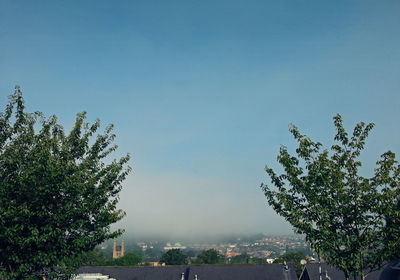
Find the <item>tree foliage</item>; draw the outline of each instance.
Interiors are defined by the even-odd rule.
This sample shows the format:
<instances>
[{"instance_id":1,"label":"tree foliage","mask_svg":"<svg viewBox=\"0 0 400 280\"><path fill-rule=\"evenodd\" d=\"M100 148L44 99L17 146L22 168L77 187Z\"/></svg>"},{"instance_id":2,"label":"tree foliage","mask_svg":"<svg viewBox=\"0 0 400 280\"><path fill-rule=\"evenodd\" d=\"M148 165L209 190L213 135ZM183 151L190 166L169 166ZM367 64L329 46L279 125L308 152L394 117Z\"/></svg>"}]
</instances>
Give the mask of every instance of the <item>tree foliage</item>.
<instances>
[{"instance_id":1,"label":"tree foliage","mask_svg":"<svg viewBox=\"0 0 400 280\"><path fill-rule=\"evenodd\" d=\"M112 261L113 261L111 257L109 257L105 256L105 255L101 249L97 248L94 249L90 251L86 252L85 252L74 258L69 258L68 261L73 264L70 265L74 267L89 266L102 266L113 265Z\"/></svg>"},{"instance_id":2,"label":"tree foliage","mask_svg":"<svg viewBox=\"0 0 400 280\"><path fill-rule=\"evenodd\" d=\"M184 254L183 253L180 249L172 249L170 250L169 250L162 255L159 262L161 263L165 263L167 265L184 265L188 264L188 256Z\"/></svg>"},{"instance_id":3,"label":"tree foliage","mask_svg":"<svg viewBox=\"0 0 400 280\"><path fill-rule=\"evenodd\" d=\"M125 266L134 266L140 264L142 260L142 258L140 254L133 252L127 252L123 257L113 260L113 262L108 263L108 265Z\"/></svg>"},{"instance_id":4,"label":"tree foliage","mask_svg":"<svg viewBox=\"0 0 400 280\"><path fill-rule=\"evenodd\" d=\"M73 259L69 259L70 262L72 262L72 266L76 267L89 266L135 266L141 264L142 260L142 256L140 252L128 252L122 257L115 259L108 255L105 255L101 249L95 248L94 250L87 252L83 253L77 257Z\"/></svg>"},{"instance_id":5,"label":"tree foliage","mask_svg":"<svg viewBox=\"0 0 400 280\"><path fill-rule=\"evenodd\" d=\"M242 254L232 257L230 261L231 264L249 264L251 259L250 256L245 253L243 254Z\"/></svg>"},{"instance_id":6,"label":"tree foliage","mask_svg":"<svg viewBox=\"0 0 400 280\"><path fill-rule=\"evenodd\" d=\"M106 157L118 148L112 144L115 136L112 132L112 126L108 126L102 134L98 132L100 125L98 120L91 124L86 121L86 113L77 114L75 124L67 135L62 126L58 124L55 116L45 118L41 112L29 113L25 111L24 100L20 90L17 87L4 111L0 116L0 265L4 279L39 279L54 272L60 273L68 263L68 258L73 258L84 252L91 250L98 244L109 238L113 238L121 234L121 230L112 231L109 226L124 217L124 212L116 209L121 184L130 170L126 165L130 155L112 161Z\"/></svg>"},{"instance_id":7,"label":"tree foliage","mask_svg":"<svg viewBox=\"0 0 400 280\"><path fill-rule=\"evenodd\" d=\"M295 266L297 275L300 276L300 275L302 271L303 267L301 263L302 260L306 260L306 256L301 252L288 252L282 255L278 258L274 260L274 263L282 263L280 264L287 263L293 263Z\"/></svg>"},{"instance_id":8,"label":"tree foliage","mask_svg":"<svg viewBox=\"0 0 400 280\"><path fill-rule=\"evenodd\" d=\"M216 250L214 249L210 249L208 250L202 251L193 262L193 263L200 264L221 264L225 262L225 258Z\"/></svg>"},{"instance_id":9,"label":"tree foliage","mask_svg":"<svg viewBox=\"0 0 400 280\"><path fill-rule=\"evenodd\" d=\"M306 258L306 256L301 252L288 252L278 257L280 258L275 259L274 263L284 263L282 262L291 263L299 263L300 265L301 260L305 260Z\"/></svg>"},{"instance_id":10,"label":"tree foliage","mask_svg":"<svg viewBox=\"0 0 400 280\"><path fill-rule=\"evenodd\" d=\"M284 172L280 176L271 168L267 167L266 171L271 179L271 185L262 184L262 188L270 205L274 208L276 212L290 222L297 233L305 234L312 247L329 263L342 270L346 276L353 275L362 275L367 270L371 270L379 267L386 261L394 257L399 250L400 187L399 182L400 168L393 152L389 151L382 154L372 177L368 178L360 175L360 168L362 164L359 159L369 133L375 124L360 122L355 127L350 137L344 128L341 116L337 114L334 118L334 123L336 128L335 143L330 150L323 149L321 143L313 142L309 137L302 135L295 126L290 126L290 131L298 143L296 151L297 157L290 154L286 147L281 147L277 160L282 165Z\"/></svg>"}]
</instances>

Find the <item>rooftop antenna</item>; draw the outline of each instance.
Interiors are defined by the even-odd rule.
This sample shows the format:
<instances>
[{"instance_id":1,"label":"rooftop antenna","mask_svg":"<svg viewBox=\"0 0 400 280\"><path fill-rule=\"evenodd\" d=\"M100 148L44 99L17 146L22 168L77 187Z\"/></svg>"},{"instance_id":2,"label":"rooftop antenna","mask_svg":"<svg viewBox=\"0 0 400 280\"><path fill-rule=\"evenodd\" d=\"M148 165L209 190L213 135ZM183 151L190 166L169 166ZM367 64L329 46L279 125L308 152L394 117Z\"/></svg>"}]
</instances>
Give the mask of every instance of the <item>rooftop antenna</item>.
<instances>
[{"instance_id":1,"label":"rooftop antenna","mask_svg":"<svg viewBox=\"0 0 400 280\"><path fill-rule=\"evenodd\" d=\"M284 262L284 274L283 272L284 278L285 280L289 280L289 273L288 275L289 271L289 267L286 262L285 260Z\"/></svg>"},{"instance_id":2,"label":"rooftop antenna","mask_svg":"<svg viewBox=\"0 0 400 280\"><path fill-rule=\"evenodd\" d=\"M325 276L326 280L331 280L330 276L328 274L327 270L325 270Z\"/></svg>"},{"instance_id":3,"label":"rooftop antenna","mask_svg":"<svg viewBox=\"0 0 400 280\"><path fill-rule=\"evenodd\" d=\"M284 262L284 268L286 272L287 270L288 272L289 268L287 264L285 260Z\"/></svg>"},{"instance_id":4,"label":"rooftop antenna","mask_svg":"<svg viewBox=\"0 0 400 280\"><path fill-rule=\"evenodd\" d=\"M319 270L319 280L322 280L322 274L321 259L319 254L318 252L318 256Z\"/></svg>"}]
</instances>

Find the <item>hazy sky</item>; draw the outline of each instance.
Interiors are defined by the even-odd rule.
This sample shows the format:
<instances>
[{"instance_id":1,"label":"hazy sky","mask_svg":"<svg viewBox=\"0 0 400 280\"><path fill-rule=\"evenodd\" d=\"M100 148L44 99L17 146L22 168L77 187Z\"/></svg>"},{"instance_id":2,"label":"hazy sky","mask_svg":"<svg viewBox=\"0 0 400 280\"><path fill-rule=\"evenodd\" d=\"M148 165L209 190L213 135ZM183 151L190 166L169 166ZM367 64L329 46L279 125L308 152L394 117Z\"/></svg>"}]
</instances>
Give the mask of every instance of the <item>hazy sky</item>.
<instances>
[{"instance_id":1,"label":"hazy sky","mask_svg":"<svg viewBox=\"0 0 400 280\"><path fill-rule=\"evenodd\" d=\"M127 152L132 154L131 166L135 169L124 184L120 205L128 214L121 224L132 234L154 233L186 235L241 232L289 233L291 227L269 208L259 186L268 180L263 169L266 164L277 168L276 157L281 144L293 147L294 142L287 130L289 123L293 123L312 138L330 144L334 134L332 118L336 113L341 113L348 128L360 121L373 121L377 125L370 137L364 157L370 170L379 155L389 148L399 154L400 64L400 0L350 0L297 0L285 1L225 0L61 1L36 1L0 0L0 104L2 109L15 84L21 84L29 109L57 115L66 127L70 127L76 112L87 111L90 119L100 118L103 124L114 123L120 148L117 156Z\"/></svg>"}]
</instances>

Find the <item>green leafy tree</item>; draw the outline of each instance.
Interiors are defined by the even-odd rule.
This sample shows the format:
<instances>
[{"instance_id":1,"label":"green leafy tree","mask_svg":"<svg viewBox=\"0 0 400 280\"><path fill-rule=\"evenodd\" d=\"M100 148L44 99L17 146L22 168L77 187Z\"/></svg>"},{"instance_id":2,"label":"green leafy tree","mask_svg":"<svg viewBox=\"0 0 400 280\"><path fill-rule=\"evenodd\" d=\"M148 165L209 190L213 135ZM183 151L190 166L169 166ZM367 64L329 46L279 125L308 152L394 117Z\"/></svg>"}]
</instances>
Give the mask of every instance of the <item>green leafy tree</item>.
<instances>
[{"instance_id":1,"label":"green leafy tree","mask_svg":"<svg viewBox=\"0 0 400 280\"><path fill-rule=\"evenodd\" d=\"M193 262L193 263L198 264L222 264L225 262L225 258L216 250L214 249L210 249L208 250L202 251Z\"/></svg>"},{"instance_id":2,"label":"green leafy tree","mask_svg":"<svg viewBox=\"0 0 400 280\"><path fill-rule=\"evenodd\" d=\"M187 250L183 252L190 258L193 258L197 255L197 251L195 250Z\"/></svg>"},{"instance_id":3,"label":"green leafy tree","mask_svg":"<svg viewBox=\"0 0 400 280\"><path fill-rule=\"evenodd\" d=\"M233 264L249 264L250 260L250 256L246 254L241 254L236 256L235 256L231 258L230 263Z\"/></svg>"},{"instance_id":4,"label":"green leafy tree","mask_svg":"<svg viewBox=\"0 0 400 280\"><path fill-rule=\"evenodd\" d=\"M369 178L361 176L359 170L362 164L358 159L363 149L369 133L374 125L362 123L356 125L351 136L344 129L341 116L337 114L334 118L334 123L336 128L335 143L330 150L322 149L322 145L301 134L295 126L290 126L290 131L298 143L296 151L297 157L290 155L286 147L281 147L277 160L283 167L284 173L279 175L271 168L267 167L266 172L270 177L273 188L269 185L262 184L262 188L270 205L274 208L276 212L290 222L297 233L305 234L307 240L311 245L326 261L344 272L347 280L351 274L364 276L365 272L379 267L386 261L394 257L399 248L399 207L400 189L399 185L400 169L393 152L389 151L384 153L378 162L373 176Z\"/></svg>"},{"instance_id":5,"label":"green leafy tree","mask_svg":"<svg viewBox=\"0 0 400 280\"><path fill-rule=\"evenodd\" d=\"M164 263L167 265L184 265L188 264L188 256L184 254L183 253L180 249L172 249L170 250L169 250L162 255L159 261L160 263Z\"/></svg>"},{"instance_id":6,"label":"green leafy tree","mask_svg":"<svg viewBox=\"0 0 400 280\"><path fill-rule=\"evenodd\" d=\"M163 248L150 248L145 251L145 256L144 256L146 261L151 261L153 262L159 260L162 255Z\"/></svg>"},{"instance_id":7,"label":"green leafy tree","mask_svg":"<svg viewBox=\"0 0 400 280\"><path fill-rule=\"evenodd\" d=\"M252 257L251 256L250 261L249 263L254 264L264 264L266 263L264 259L259 257Z\"/></svg>"},{"instance_id":8,"label":"green leafy tree","mask_svg":"<svg viewBox=\"0 0 400 280\"><path fill-rule=\"evenodd\" d=\"M77 257L73 259L67 259L72 264L70 265L74 267L89 266L133 266L141 264L142 260L142 256L140 252L127 252L124 256L120 258L114 259L110 256L105 256L102 250L95 248L94 250L84 253Z\"/></svg>"},{"instance_id":9,"label":"green leafy tree","mask_svg":"<svg viewBox=\"0 0 400 280\"><path fill-rule=\"evenodd\" d=\"M73 266L100 266L109 265L110 263L110 258L108 258L104 255L103 251L98 248L95 248L94 250L86 252L83 253L74 260L77 264Z\"/></svg>"},{"instance_id":10,"label":"green leafy tree","mask_svg":"<svg viewBox=\"0 0 400 280\"><path fill-rule=\"evenodd\" d=\"M72 130L66 135L62 126L58 124L55 116L46 119L42 113L26 113L23 96L17 87L4 111L0 116L0 265L3 279L41 279L55 272L59 274L68 268L69 259L74 258L85 252L93 250L95 246L107 239L119 236L123 230L111 230L109 226L124 217L124 212L116 209L121 184L130 170L126 165L130 156L125 156L118 160L109 161L107 156L118 148L112 144L115 136L112 132L112 126L108 126L102 134L97 133L101 123L97 120L91 125L85 121L86 113L78 114Z\"/></svg>"},{"instance_id":11,"label":"green leafy tree","mask_svg":"<svg viewBox=\"0 0 400 280\"><path fill-rule=\"evenodd\" d=\"M301 252L289 252L282 255L278 258L274 260L274 263L282 263L280 264L287 263L292 263L295 265L296 269L296 273L299 277L301 273L303 268L301 262L302 260L306 260L306 256Z\"/></svg>"},{"instance_id":12,"label":"green leafy tree","mask_svg":"<svg viewBox=\"0 0 400 280\"><path fill-rule=\"evenodd\" d=\"M133 252L128 252L122 257L114 260L114 265L121 266L134 266L139 264L142 262L142 258L141 255Z\"/></svg>"}]
</instances>

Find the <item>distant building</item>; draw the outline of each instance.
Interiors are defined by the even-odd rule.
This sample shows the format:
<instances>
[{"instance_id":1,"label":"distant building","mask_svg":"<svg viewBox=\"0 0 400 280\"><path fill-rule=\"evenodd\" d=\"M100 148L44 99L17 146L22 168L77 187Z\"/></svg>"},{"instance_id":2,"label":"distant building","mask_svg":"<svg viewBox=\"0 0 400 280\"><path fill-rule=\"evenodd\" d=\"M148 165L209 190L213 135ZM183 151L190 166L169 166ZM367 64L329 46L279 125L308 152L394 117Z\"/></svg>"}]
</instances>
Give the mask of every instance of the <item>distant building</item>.
<instances>
[{"instance_id":1,"label":"distant building","mask_svg":"<svg viewBox=\"0 0 400 280\"><path fill-rule=\"evenodd\" d=\"M100 273L82 273L84 274L79 274L72 279L75 280L117 280L113 278L109 278L109 276L107 275L103 275Z\"/></svg>"},{"instance_id":2,"label":"distant building","mask_svg":"<svg viewBox=\"0 0 400 280\"><path fill-rule=\"evenodd\" d=\"M123 257L125 252L124 244L124 240L121 241L121 246L117 246L116 240L114 240L113 251L113 259L117 259Z\"/></svg>"},{"instance_id":3,"label":"distant building","mask_svg":"<svg viewBox=\"0 0 400 280\"><path fill-rule=\"evenodd\" d=\"M148 265L152 267L165 266L166 264L165 263L155 262L148 262Z\"/></svg>"},{"instance_id":4,"label":"distant building","mask_svg":"<svg viewBox=\"0 0 400 280\"><path fill-rule=\"evenodd\" d=\"M182 246L180 243L176 243L173 245L170 244L172 243L167 243L165 247L163 249L166 251L174 249L179 249L183 250L186 249L186 246Z\"/></svg>"},{"instance_id":5,"label":"distant building","mask_svg":"<svg viewBox=\"0 0 400 280\"><path fill-rule=\"evenodd\" d=\"M228 252L230 253L226 253L226 257L229 258L230 258L241 255L241 253L235 252Z\"/></svg>"}]
</instances>

